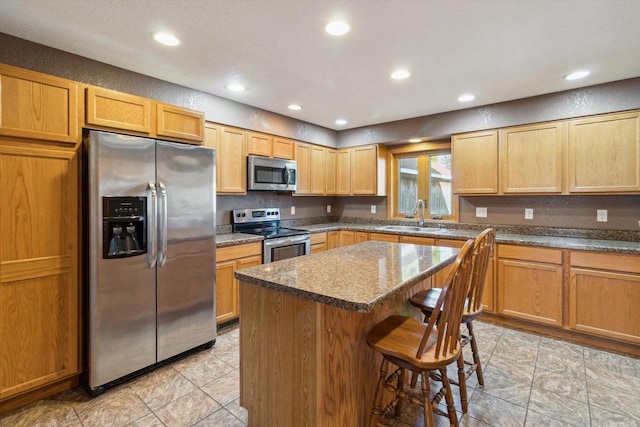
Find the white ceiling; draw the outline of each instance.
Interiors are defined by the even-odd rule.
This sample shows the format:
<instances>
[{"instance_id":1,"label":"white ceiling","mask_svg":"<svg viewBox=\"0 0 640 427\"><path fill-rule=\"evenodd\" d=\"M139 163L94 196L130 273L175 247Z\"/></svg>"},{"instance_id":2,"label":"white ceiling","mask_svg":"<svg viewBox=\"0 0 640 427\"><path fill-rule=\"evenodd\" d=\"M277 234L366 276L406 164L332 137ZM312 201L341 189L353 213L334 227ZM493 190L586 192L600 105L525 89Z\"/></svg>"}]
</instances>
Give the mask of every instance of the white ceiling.
<instances>
[{"instance_id":1,"label":"white ceiling","mask_svg":"<svg viewBox=\"0 0 640 427\"><path fill-rule=\"evenodd\" d=\"M332 129L339 130L482 105L640 76L640 0L629 0L273 0L0 0L0 31L15 36ZM327 21L338 17L348 20L352 30L343 37L331 37L323 31ZM180 46L172 48L159 45L150 36L157 31L170 31L182 41ZM577 69L591 69L590 77L569 83L561 77ZM235 80L243 81L249 89L241 94L230 93L224 85ZM389 74L400 66L411 71L411 77L403 81L390 80ZM461 93L474 93L476 100L463 105L456 100ZM300 103L304 108L296 113L287 109L289 103ZM340 127L333 122L338 118L348 119L348 124Z\"/></svg>"}]
</instances>

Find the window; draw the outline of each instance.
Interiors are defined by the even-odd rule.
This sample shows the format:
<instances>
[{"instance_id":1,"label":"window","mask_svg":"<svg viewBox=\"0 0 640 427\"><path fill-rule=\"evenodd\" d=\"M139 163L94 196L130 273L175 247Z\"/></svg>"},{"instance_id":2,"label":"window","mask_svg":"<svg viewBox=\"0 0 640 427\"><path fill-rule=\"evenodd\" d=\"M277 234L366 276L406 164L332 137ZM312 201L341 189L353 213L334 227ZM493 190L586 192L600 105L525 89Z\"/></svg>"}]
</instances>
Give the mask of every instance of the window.
<instances>
[{"instance_id":1,"label":"window","mask_svg":"<svg viewBox=\"0 0 640 427\"><path fill-rule=\"evenodd\" d=\"M425 218L432 218L453 219L453 201L451 179L451 156L448 144L446 150L426 150L415 152L405 148L392 153L395 167L392 181L393 189L393 217L410 217L419 215L416 208L418 199L422 199L425 203Z\"/></svg>"}]
</instances>

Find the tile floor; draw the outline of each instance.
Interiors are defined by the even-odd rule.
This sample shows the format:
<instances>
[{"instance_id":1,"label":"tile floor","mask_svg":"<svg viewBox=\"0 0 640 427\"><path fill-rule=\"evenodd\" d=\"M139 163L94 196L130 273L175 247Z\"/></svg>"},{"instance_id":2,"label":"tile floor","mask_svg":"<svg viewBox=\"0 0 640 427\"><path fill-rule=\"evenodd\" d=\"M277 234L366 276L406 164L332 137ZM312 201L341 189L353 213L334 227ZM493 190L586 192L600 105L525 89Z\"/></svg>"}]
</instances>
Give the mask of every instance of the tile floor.
<instances>
[{"instance_id":1,"label":"tile floor","mask_svg":"<svg viewBox=\"0 0 640 427\"><path fill-rule=\"evenodd\" d=\"M473 375L468 383L469 414L459 415L462 426L640 426L640 360L500 327L487 323L475 322L485 374L485 387L479 386ZM93 400L79 387L0 416L0 427L35 426L246 426L247 414L239 405L239 354L238 349L239 329L233 328L221 332L214 347L200 352L108 391ZM424 425L420 408L411 406L400 420L388 419L380 424L399 427ZM447 419L436 416L436 425L448 425Z\"/></svg>"}]
</instances>

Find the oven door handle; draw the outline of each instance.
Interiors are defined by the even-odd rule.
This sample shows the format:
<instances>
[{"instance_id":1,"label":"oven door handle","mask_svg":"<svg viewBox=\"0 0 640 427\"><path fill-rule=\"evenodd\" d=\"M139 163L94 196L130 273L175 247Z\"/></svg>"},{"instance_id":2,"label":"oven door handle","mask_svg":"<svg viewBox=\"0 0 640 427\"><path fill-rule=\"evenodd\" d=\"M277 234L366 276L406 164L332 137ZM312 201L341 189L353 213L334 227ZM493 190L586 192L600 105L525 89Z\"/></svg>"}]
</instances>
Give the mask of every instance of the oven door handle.
<instances>
[{"instance_id":1,"label":"oven door handle","mask_svg":"<svg viewBox=\"0 0 640 427\"><path fill-rule=\"evenodd\" d=\"M268 248L276 246L281 246L289 244L294 244L303 243L311 239L309 235L299 235L297 236L289 236L278 238L268 239L264 240L264 244L265 248Z\"/></svg>"}]
</instances>

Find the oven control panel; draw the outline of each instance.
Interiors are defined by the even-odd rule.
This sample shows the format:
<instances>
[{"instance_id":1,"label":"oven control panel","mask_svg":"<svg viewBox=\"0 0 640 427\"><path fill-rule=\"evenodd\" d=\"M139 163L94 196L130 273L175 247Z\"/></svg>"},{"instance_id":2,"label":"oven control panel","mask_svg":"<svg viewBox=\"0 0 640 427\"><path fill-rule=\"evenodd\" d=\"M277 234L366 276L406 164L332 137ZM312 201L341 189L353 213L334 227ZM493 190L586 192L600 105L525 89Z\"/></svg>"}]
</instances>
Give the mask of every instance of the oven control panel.
<instances>
[{"instance_id":1,"label":"oven control panel","mask_svg":"<svg viewBox=\"0 0 640 427\"><path fill-rule=\"evenodd\" d=\"M232 211L232 223L235 224L262 222L277 220L280 220L280 212L279 208L261 208L257 209L240 209Z\"/></svg>"}]
</instances>

